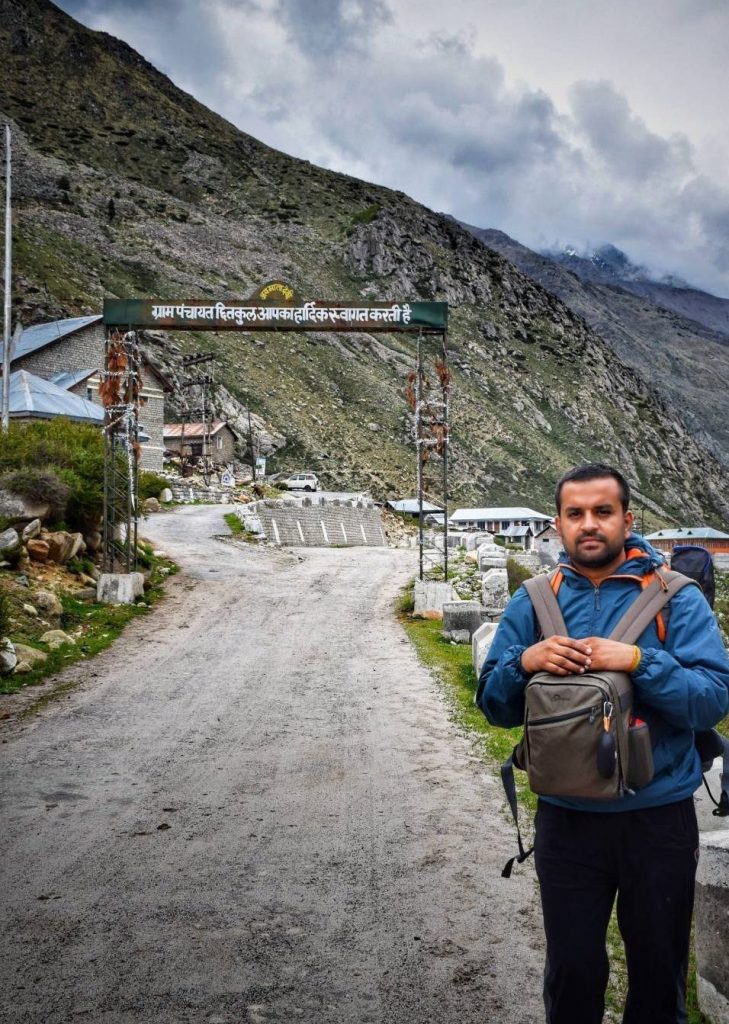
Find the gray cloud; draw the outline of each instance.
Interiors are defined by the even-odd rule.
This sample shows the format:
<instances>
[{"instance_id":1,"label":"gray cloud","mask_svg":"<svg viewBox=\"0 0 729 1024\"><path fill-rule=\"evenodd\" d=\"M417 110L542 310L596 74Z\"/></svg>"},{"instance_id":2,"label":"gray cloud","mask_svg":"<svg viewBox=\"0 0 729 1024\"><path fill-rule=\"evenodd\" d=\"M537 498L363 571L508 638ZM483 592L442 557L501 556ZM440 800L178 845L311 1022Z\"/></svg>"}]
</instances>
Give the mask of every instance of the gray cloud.
<instances>
[{"instance_id":1,"label":"gray cloud","mask_svg":"<svg viewBox=\"0 0 729 1024\"><path fill-rule=\"evenodd\" d=\"M434 33L425 19L404 0L256 0L160 0L142 8L133 0L68 0L65 5L94 26L122 36L182 86L255 137L296 156L407 192L420 201L477 225L501 228L528 245L614 243L655 270L676 273L720 293L729 294L729 192L723 182L708 178L687 135L657 131L633 110L627 97L609 79L574 81L561 110L547 91L514 80L500 60L479 50L474 26L454 16L454 31ZM715 37L727 28L718 4L704 0L701 15ZM688 0L673 19L688 32ZM531 0L520 0L525 14L537 10ZM464 0L464 8L472 15L481 9ZM665 35L675 30L668 20L663 25ZM610 16L601 5L600 18Z\"/></svg>"}]
</instances>

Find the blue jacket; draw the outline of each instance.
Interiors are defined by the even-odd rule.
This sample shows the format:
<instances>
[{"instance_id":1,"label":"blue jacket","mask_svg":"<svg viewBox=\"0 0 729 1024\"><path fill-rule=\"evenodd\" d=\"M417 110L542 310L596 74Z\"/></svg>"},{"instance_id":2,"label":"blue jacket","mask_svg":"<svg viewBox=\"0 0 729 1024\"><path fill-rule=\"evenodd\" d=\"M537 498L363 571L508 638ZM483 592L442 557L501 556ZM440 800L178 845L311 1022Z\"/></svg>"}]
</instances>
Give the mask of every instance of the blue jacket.
<instances>
[{"instance_id":1,"label":"blue jacket","mask_svg":"<svg viewBox=\"0 0 729 1024\"><path fill-rule=\"evenodd\" d=\"M642 652L640 664L632 675L635 715L650 724L661 718L661 731L654 749L655 778L646 788L612 801L544 798L563 807L595 811L622 811L662 805L691 796L701 783L700 761L693 742L693 731L709 729L729 713L729 658L713 613L698 587L688 586L677 593L663 613L667 628L664 644L659 641L655 620L636 641ZM625 549L640 549L641 555L631 557L597 587L576 571L563 565L564 579L557 595L569 635L576 640L596 635L607 637L640 591L640 577L664 561L663 556L637 534L631 534ZM524 715L524 690L529 677L522 671L520 660L524 649L538 641L540 632L527 592L520 587L507 606L480 676L476 702L492 724L504 727L521 726Z\"/></svg>"}]
</instances>

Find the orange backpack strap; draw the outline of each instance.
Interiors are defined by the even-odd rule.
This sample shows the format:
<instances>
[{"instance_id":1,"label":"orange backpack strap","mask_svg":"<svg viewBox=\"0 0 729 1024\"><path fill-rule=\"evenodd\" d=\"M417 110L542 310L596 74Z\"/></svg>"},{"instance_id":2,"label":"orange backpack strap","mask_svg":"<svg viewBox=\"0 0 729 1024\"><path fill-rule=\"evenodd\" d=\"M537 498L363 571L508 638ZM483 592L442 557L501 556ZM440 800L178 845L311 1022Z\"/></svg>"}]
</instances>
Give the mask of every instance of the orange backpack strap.
<instances>
[{"instance_id":1,"label":"orange backpack strap","mask_svg":"<svg viewBox=\"0 0 729 1024\"><path fill-rule=\"evenodd\" d=\"M551 577L550 582L552 591L556 597L558 594L562 583L564 579L564 575L561 569L558 568Z\"/></svg>"},{"instance_id":2,"label":"orange backpack strap","mask_svg":"<svg viewBox=\"0 0 729 1024\"><path fill-rule=\"evenodd\" d=\"M662 589L667 590L667 583L662 573L656 570L652 570L651 572L644 575L641 579L641 587L643 591L657 579L660 582ZM655 620L658 638L661 644L665 644L666 635L667 631L665 619L663 612L659 611L655 616Z\"/></svg>"}]
</instances>

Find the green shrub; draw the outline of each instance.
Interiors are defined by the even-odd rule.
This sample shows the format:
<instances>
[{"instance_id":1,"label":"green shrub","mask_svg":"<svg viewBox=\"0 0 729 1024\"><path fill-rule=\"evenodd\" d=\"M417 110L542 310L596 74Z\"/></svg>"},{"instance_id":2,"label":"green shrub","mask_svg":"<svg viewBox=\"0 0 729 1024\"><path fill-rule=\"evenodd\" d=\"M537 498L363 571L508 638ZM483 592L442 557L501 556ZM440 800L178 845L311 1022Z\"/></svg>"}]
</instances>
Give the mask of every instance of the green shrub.
<instances>
[{"instance_id":1,"label":"green shrub","mask_svg":"<svg viewBox=\"0 0 729 1024\"><path fill-rule=\"evenodd\" d=\"M0 590L0 638L7 637L10 626L10 616L11 608L9 595Z\"/></svg>"},{"instance_id":2,"label":"green shrub","mask_svg":"<svg viewBox=\"0 0 729 1024\"><path fill-rule=\"evenodd\" d=\"M531 578L533 575L530 571L521 565L513 558L507 558L507 573L509 594L512 596L521 584L527 579Z\"/></svg>"},{"instance_id":3,"label":"green shrub","mask_svg":"<svg viewBox=\"0 0 729 1024\"><path fill-rule=\"evenodd\" d=\"M153 472L144 470L139 473L138 480L138 490L140 502L150 497L159 498L161 491L169 486L169 481Z\"/></svg>"},{"instance_id":4,"label":"green shrub","mask_svg":"<svg viewBox=\"0 0 729 1024\"><path fill-rule=\"evenodd\" d=\"M76 423L59 416L50 421L36 421L24 424L12 423L0 449L0 473L4 476L23 471L26 480L40 487L43 480L56 499L56 507L60 504L60 489L51 487L51 477L69 490L63 508L54 509L54 521L66 521L69 528L86 531L99 521L103 507L104 455L103 433L97 426ZM49 500L46 495L38 500Z\"/></svg>"},{"instance_id":5,"label":"green shrub","mask_svg":"<svg viewBox=\"0 0 729 1024\"><path fill-rule=\"evenodd\" d=\"M55 521L64 517L67 503L71 492L67 484L61 480L56 472L49 468L38 468L30 466L7 473L0 477L0 486L29 501L50 506L50 520Z\"/></svg>"}]
</instances>

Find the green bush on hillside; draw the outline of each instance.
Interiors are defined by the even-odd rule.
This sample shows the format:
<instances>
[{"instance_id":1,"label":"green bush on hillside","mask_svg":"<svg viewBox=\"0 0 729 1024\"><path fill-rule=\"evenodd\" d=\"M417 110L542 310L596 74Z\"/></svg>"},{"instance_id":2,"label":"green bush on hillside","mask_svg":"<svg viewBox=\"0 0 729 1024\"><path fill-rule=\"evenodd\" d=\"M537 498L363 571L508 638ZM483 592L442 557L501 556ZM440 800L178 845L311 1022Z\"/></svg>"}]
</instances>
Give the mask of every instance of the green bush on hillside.
<instances>
[{"instance_id":1,"label":"green bush on hillside","mask_svg":"<svg viewBox=\"0 0 729 1024\"><path fill-rule=\"evenodd\" d=\"M16 480L15 492L36 501L47 502L52 506L51 524L65 523L70 529L87 531L99 521L103 508L104 450L102 431L98 427L73 422L62 417L47 421L36 421L24 424L12 423L0 449L0 478ZM63 500L64 488L68 493Z\"/></svg>"},{"instance_id":2,"label":"green bush on hillside","mask_svg":"<svg viewBox=\"0 0 729 1024\"><path fill-rule=\"evenodd\" d=\"M139 472L138 481L138 492L140 501L144 500L149 497L159 498L161 491L169 486L169 481L153 472L144 470Z\"/></svg>"}]
</instances>

